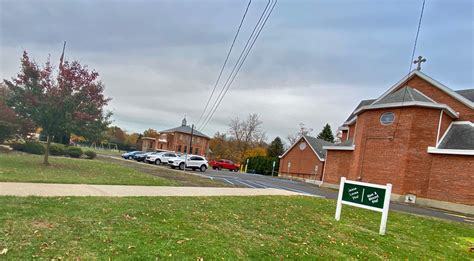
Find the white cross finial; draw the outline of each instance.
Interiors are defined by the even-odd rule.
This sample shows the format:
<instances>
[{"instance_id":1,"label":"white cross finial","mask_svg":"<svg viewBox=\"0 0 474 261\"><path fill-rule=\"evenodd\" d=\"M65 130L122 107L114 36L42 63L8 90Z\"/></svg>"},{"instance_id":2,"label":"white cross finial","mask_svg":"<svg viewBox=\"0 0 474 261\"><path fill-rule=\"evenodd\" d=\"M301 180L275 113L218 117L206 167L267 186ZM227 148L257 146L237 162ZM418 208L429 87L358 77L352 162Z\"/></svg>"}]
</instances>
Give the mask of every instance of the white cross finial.
<instances>
[{"instance_id":1,"label":"white cross finial","mask_svg":"<svg viewBox=\"0 0 474 261\"><path fill-rule=\"evenodd\" d=\"M417 64L417 66L416 70L420 71L421 69L421 63L423 63L427 61L426 59L421 56L417 56L419 57L414 61L412 62L415 64Z\"/></svg>"}]
</instances>

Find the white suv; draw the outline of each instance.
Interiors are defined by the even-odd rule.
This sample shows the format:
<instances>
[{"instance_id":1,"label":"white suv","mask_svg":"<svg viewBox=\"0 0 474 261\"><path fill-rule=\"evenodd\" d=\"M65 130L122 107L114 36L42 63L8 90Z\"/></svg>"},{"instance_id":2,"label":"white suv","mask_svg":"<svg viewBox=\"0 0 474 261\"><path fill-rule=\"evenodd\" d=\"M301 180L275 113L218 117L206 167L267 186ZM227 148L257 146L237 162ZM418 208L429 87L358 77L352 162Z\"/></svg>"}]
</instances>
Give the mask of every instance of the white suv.
<instances>
[{"instance_id":1,"label":"white suv","mask_svg":"<svg viewBox=\"0 0 474 261\"><path fill-rule=\"evenodd\" d=\"M205 172L207 170L208 166L208 162L204 157L196 155L188 155L186 162L186 168L191 168L189 169L195 170L199 169L201 172ZM184 170L185 166L185 158L184 156L182 157L178 157L173 159L169 159L168 162L171 168L176 169L174 168L179 168L180 170Z\"/></svg>"},{"instance_id":2,"label":"white suv","mask_svg":"<svg viewBox=\"0 0 474 261\"><path fill-rule=\"evenodd\" d=\"M177 157L176 153L172 152L163 152L152 155L150 155L146 158L146 162L153 164L152 163L159 165L160 164L168 164L168 160L171 159L175 158Z\"/></svg>"}]
</instances>

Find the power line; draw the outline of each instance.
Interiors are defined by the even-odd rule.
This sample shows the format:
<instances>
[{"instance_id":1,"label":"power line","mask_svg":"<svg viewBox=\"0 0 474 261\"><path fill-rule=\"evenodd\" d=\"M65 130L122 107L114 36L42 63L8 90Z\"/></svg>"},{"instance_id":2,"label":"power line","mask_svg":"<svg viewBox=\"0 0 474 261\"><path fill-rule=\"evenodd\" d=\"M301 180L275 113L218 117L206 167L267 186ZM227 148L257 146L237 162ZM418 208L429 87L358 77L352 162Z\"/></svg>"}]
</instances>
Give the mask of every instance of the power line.
<instances>
[{"instance_id":1,"label":"power line","mask_svg":"<svg viewBox=\"0 0 474 261\"><path fill-rule=\"evenodd\" d=\"M201 131L205 128L212 118L227 92L231 86L247 57L253 47L261 32L272 12L278 0L269 0L253 31L249 38L236 63L232 71L226 81L214 105L200 128ZM269 7L271 2L272 2L270 10Z\"/></svg>"},{"instance_id":2,"label":"power line","mask_svg":"<svg viewBox=\"0 0 474 261\"><path fill-rule=\"evenodd\" d=\"M411 71L413 63L413 60L415 55L417 44L418 39L421 26L424 10L425 4L425 0L423 0L421 11L418 24L417 30L414 43L413 49L410 61L409 72Z\"/></svg>"},{"instance_id":3,"label":"power line","mask_svg":"<svg viewBox=\"0 0 474 261\"><path fill-rule=\"evenodd\" d=\"M418 38L419 38L419 34L421 27L422 21L425 5L425 0L423 0L421 10L417 28L415 39L414 43L411 57L410 62L409 68L407 76L409 75L412 69L413 63L414 58L416 50ZM399 118L395 126L393 137L395 137L396 131L397 131L401 116L401 108ZM408 88L405 87L405 88L402 99L401 106L402 108L403 106Z\"/></svg>"},{"instance_id":4,"label":"power line","mask_svg":"<svg viewBox=\"0 0 474 261\"><path fill-rule=\"evenodd\" d=\"M258 26L260 25L264 15L268 9L268 7L270 4L271 0L268 0L267 4L265 8L255 26L252 32L240 54L234 66L222 88L219 93L216 100L210 110L206 116L204 121L199 128L201 130L205 127L210 119L210 115L214 113L213 112L216 106L219 102L220 98L224 92L225 88L228 83L230 78L234 73L244 54L248 47L250 42L254 36L256 31L257 31Z\"/></svg>"},{"instance_id":5,"label":"power line","mask_svg":"<svg viewBox=\"0 0 474 261\"><path fill-rule=\"evenodd\" d=\"M249 7L251 3L251 0L249 0L249 1L246 8L242 18L238 27L238 29L234 37L231 45L228 52L225 60L220 71L210 96L206 104L204 109L201 114L198 121L197 121L196 125L198 125L206 111L211 100L217 87L223 72L233 48L234 45L241 29L243 23L247 14Z\"/></svg>"},{"instance_id":6,"label":"power line","mask_svg":"<svg viewBox=\"0 0 474 261\"><path fill-rule=\"evenodd\" d=\"M409 75L411 71L416 50L417 44L418 39L421 26L421 24L423 16L425 4L425 0L423 0L422 6L418 23L417 30L416 34L413 48L411 57L410 62L408 73L407 75ZM407 88L405 88L404 93L402 99L402 106L403 104L406 96Z\"/></svg>"}]
</instances>

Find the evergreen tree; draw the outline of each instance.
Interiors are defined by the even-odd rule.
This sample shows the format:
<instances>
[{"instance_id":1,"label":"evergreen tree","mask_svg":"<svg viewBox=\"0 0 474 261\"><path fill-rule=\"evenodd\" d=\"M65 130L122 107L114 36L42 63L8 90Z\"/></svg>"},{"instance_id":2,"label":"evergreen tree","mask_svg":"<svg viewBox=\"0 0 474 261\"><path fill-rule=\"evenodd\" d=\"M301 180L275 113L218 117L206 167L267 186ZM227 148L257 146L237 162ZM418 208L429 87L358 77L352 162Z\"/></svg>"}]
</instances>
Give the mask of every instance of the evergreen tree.
<instances>
[{"instance_id":1,"label":"evergreen tree","mask_svg":"<svg viewBox=\"0 0 474 261\"><path fill-rule=\"evenodd\" d=\"M318 135L317 138L320 139L330 142L334 142L334 137L331 128L329 124L326 124L323 129Z\"/></svg>"},{"instance_id":2,"label":"evergreen tree","mask_svg":"<svg viewBox=\"0 0 474 261\"><path fill-rule=\"evenodd\" d=\"M267 153L269 157L277 157L283 154L284 152L282 140L281 141L280 137L276 137L267 148Z\"/></svg>"}]
</instances>

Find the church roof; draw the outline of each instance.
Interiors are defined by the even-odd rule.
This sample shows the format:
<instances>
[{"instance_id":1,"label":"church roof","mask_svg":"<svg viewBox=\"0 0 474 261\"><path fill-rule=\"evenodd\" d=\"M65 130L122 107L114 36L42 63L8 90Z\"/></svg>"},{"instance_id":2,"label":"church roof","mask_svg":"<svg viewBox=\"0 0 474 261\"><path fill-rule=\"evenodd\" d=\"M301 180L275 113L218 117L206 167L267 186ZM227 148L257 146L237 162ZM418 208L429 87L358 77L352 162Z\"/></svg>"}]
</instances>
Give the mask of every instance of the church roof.
<instances>
[{"instance_id":1,"label":"church roof","mask_svg":"<svg viewBox=\"0 0 474 261\"><path fill-rule=\"evenodd\" d=\"M375 99L370 99L366 100L362 100L359 104L354 110L351 114L347 119L346 122L348 122L352 120L356 115L355 116L355 111L357 111L360 107L364 106L369 105L375 101Z\"/></svg>"},{"instance_id":2,"label":"church roof","mask_svg":"<svg viewBox=\"0 0 474 261\"><path fill-rule=\"evenodd\" d=\"M466 89L464 90L460 90L454 91L457 93L461 95L467 99L473 102L474 102L474 89Z\"/></svg>"},{"instance_id":3,"label":"church roof","mask_svg":"<svg viewBox=\"0 0 474 261\"><path fill-rule=\"evenodd\" d=\"M329 146L334 144L321 139L306 135L304 135L306 139L315 152L317 153L320 158L324 159L326 154L326 150L324 148L323 150L323 146Z\"/></svg>"},{"instance_id":4,"label":"church roof","mask_svg":"<svg viewBox=\"0 0 474 261\"><path fill-rule=\"evenodd\" d=\"M419 102L435 103L430 99L419 91L408 86L407 86L387 95L381 99L372 103L372 105L391 104L395 103L414 102L418 101Z\"/></svg>"},{"instance_id":5,"label":"church roof","mask_svg":"<svg viewBox=\"0 0 474 261\"><path fill-rule=\"evenodd\" d=\"M333 145L333 143L307 135L303 135L295 141L280 157L281 158L283 157L294 147L303 139L307 142L309 146L312 150L317 156L320 160L320 161L324 161L326 154L326 149L322 148L325 146L329 146Z\"/></svg>"},{"instance_id":6,"label":"church roof","mask_svg":"<svg viewBox=\"0 0 474 261\"><path fill-rule=\"evenodd\" d=\"M445 149L466 150L474 150L474 124L470 122L454 122L449 128L444 136L438 145L438 149Z\"/></svg>"},{"instance_id":7,"label":"church roof","mask_svg":"<svg viewBox=\"0 0 474 261\"><path fill-rule=\"evenodd\" d=\"M178 127L162 131L159 133L165 133L178 132L187 134L191 134L192 129L190 126L184 125ZM195 136L199 136L208 139L210 139L211 138L195 129L193 131L193 135Z\"/></svg>"}]
</instances>

